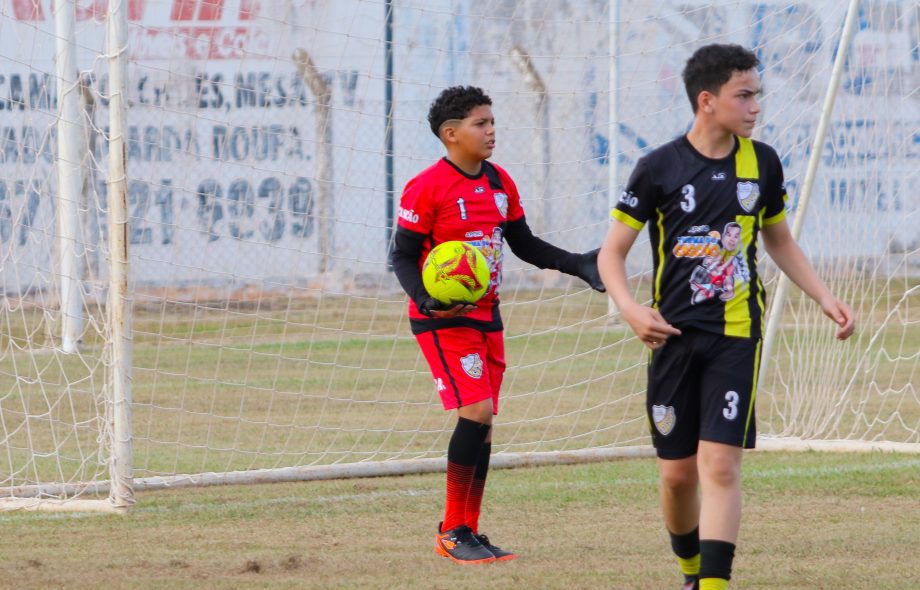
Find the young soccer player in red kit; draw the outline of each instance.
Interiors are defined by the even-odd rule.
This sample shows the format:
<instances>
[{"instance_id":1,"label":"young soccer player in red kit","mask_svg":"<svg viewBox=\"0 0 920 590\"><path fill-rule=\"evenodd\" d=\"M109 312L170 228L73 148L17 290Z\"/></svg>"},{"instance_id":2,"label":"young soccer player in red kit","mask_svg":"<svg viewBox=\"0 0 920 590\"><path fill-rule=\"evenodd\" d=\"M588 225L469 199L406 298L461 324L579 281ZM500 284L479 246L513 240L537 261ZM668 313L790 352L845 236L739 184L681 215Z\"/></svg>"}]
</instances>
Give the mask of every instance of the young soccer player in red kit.
<instances>
[{"instance_id":1,"label":"young soccer player in red kit","mask_svg":"<svg viewBox=\"0 0 920 590\"><path fill-rule=\"evenodd\" d=\"M465 564L510 560L517 555L496 546L479 530L478 523L491 450L493 416L498 412L499 391L505 367L502 319L500 315L498 291L501 280L503 242L507 242L517 257L538 267L555 269L582 279L598 291L604 291L597 269L597 250L582 254L569 253L534 236L526 222L516 186L506 171L488 161L495 147L495 124L490 99L480 88L456 86L444 90L431 105L428 118L432 131L446 147L447 156L417 175L406 186L402 195L392 258L394 272L409 297L410 325L430 368L445 410L457 409L458 421L449 443L445 513L436 536L436 553ZM429 251L439 243L459 239L483 250L492 270L489 290L476 304L443 305L426 293L421 277L421 267Z\"/></svg>"},{"instance_id":2,"label":"young soccer player in red kit","mask_svg":"<svg viewBox=\"0 0 920 590\"><path fill-rule=\"evenodd\" d=\"M661 508L684 579L682 590L725 590L729 584L741 515L741 449L754 447L756 436L755 401L758 376L765 294L756 266L758 235L774 262L839 325L838 339L850 337L855 325L850 308L830 293L794 240L785 220L786 195L780 158L770 146L750 139L760 110L757 98L761 88L756 54L740 46L713 44L699 48L687 62L683 77L695 120L689 132L640 158L612 215L614 219L600 253L600 269L611 296L638 338L651 349L648 371L647 411L659 467ZM652 306L640 305L633 297L624 272L626 256L647 221L653 253L654 279Z\"/></svg>"}]
</instances>

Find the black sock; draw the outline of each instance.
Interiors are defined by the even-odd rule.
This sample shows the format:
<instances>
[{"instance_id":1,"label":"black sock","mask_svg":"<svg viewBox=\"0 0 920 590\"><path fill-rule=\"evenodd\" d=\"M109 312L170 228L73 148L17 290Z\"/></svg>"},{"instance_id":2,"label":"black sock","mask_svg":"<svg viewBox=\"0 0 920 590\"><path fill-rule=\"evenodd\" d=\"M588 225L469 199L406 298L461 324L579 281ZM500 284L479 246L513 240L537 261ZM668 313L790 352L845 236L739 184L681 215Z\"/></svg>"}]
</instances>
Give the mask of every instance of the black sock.
<instances>
[{"instance_id":1,"label":"black sock","mask_svg":"<svg viewBox=\"0 0 920 590\"><path fill-rule=\"evenodd\" d=\"M457 464L467 466L475 466L478 462L482 446L491 428L488 424L479 423L465 418L459 417L448 446L448 461Z\"/></svg>"},{"instance_id":2,"label":"black sock","mask_svg":"<svg viewBox=\"0 0 920 590\"><path fill-rule=\"evenodd\" d=\"M700 565L700 579L707 578L719 578L727 580L731 580L731 574L735 545L729 542L718 540L700 540L700 552L701 556Z\"/></svg>"},{"instance_id":3,"label":"black sock","mask_svg":"<svg viewBox=\"0 0 920 590\"><path fill-rule=\"evenodd\" d=\"M478 525L485 485L488 472L491 452L491 442L485 442L482 445L467 500L466 509L466 522L475 533L479 533Z\"/></svg>"},{"instance_id":4,"label":"black sock","mask_svg":"<svg viewBox=\"0 0 920 590\"><path fill-rule=\"evenodd\" d=\"M678 558L681 571L688 579L697 576L699 572L700 560L700 550L699 527L688 533L678 535L669 531L672 549L675 554Z\"/></svg>"},{"instance_id":5,"label":"black sock","mask_svg":"<svg viewBox=\"0 0 920 590\"><path fill-rule=\"evenodd\" d=\"M480 453L484 441L491 426L460 417L450 441L448 449L446 501L444 518L442 522L442 531L450 530L466 523L466 505Z\"/></svg>"}]
</instances>

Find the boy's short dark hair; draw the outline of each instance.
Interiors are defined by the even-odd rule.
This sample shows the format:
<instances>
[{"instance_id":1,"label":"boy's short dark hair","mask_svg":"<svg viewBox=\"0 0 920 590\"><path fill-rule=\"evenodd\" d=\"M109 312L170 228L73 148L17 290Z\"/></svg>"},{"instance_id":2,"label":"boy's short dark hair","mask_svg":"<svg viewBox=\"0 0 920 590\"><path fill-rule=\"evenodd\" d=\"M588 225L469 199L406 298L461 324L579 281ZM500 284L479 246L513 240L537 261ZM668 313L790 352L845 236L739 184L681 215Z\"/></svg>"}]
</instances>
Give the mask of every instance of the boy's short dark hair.
<instances>
[{"instance_id":1,"label":"boy's short dark hair","mask_svg":"<svg viewBox=\"0 0 920 590\"><path fill-rule=\"evenodd\" d=\"M428 119L431 129L435 136L440 138L439 131L444 122L453 119L463 119L468 116L471 110L480 105L493 105L490 97L484 93L482 89L472 86L454 86L444 89L431 105L428 115Z\"/></svg>"},{"instance_id":2,"label":"boy's short dark hair","mask_svg":"<svg viewBox=\"0 0 920 590\"><path fill-rule=\"evenodd\" d=\"M697 100L700 93L704 90L717 95L721 86L728 82L734 71L746 71L759 65L760 61L753 52L739 45L733 44L710 44L699 48L688 60L682 74L686 91L694 113L698 110Z\"/></svg>"}]
</instances>

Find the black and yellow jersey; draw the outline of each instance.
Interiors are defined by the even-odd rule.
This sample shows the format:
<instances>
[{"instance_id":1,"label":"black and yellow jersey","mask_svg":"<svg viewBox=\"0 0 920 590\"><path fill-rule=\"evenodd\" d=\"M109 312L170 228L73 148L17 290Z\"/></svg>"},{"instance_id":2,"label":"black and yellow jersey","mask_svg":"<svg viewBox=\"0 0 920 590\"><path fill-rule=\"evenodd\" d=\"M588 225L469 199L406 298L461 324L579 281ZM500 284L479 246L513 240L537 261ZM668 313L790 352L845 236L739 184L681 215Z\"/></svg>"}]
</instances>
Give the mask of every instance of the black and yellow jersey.
<instances>
[{"instance_id":1,"label":"black and yellow jersey","mask_svg":"<svg viewBox=\"0 0 920 590\"><path fill-rule=\"evenodd\" d=\"M656 149L639 160L618 203L611 213L612 217L639 231L648 223L654 263L653 304L668 322L678 328L694 328L735 337L759 338L765 302L765 291L755 268L759 229L784 220L786 195L781 163L775 151L764 143L736 136L734 151L723 159L713 159L702 156L683 135Z\"/></svg>"}]
</instances>

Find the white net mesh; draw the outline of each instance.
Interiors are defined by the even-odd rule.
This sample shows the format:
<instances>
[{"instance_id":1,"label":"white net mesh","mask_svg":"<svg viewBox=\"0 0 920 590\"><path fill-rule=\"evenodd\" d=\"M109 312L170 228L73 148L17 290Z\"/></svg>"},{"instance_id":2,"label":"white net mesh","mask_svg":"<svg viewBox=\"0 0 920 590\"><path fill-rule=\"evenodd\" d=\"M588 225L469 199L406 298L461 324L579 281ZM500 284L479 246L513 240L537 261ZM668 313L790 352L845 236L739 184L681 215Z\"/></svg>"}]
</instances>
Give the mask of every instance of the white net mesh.
<instances>
[{"instance_id":1,"label":"white net mesh","mask_svg":"<svg viewBox=\"0 0 920 590\"><path fill-rule=\"evenodd\" d=\"M133 431L135 478L442 456L453 418L444 413L405 319L405 298L385 264L393 212L387 193L386 105L392 95L394 200L406 181L442 154L424 119L430 102L445 86L474 83L492 95L499 133L495 159L515 177L531 224L545 239L576 252L599 246L608 224L610 165L619 191L639 155L686 130L692 119L679 74L692 49L709 42L737 42L754 48L763 63L764 113L755 137L771 143L782 156L791 198L797 200L847 8L844 2L666 1L394 0L392 44L386 43L386 4L381 0L133 0L127 3L130 18L128 148L133 304ZM862 2L801 242L821 275L858 313L860 331L848 343L833 342L833 325L794 291L760 396L758 429L767 436L920 443L918 224L917 159L920 155L920 7L907 1ZM103 38L106 1L77 1L77 62L83 84L82 310L81 346L75 354L61 353L60 269L54 160L58 114L51 1L16 0L0 5L0 131L0 327L0 486L13 495L74 493L58 486L107 480L110 448L105 418L107 86ZM625 327L609 324L606 298L565 277L528 268L509 255L502 293L509 361L495 441L497 452L573 450L648 445L644 406L645 352ZM649 246L644 235L629 259L638 299L649 300ZM393 76L386 75L387 48L392 47ZM619 46L611 49L611 30L619 31ZM610 124L611 95L618 120Z\"/></svg>"}]
</instances>

